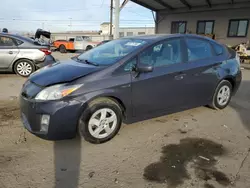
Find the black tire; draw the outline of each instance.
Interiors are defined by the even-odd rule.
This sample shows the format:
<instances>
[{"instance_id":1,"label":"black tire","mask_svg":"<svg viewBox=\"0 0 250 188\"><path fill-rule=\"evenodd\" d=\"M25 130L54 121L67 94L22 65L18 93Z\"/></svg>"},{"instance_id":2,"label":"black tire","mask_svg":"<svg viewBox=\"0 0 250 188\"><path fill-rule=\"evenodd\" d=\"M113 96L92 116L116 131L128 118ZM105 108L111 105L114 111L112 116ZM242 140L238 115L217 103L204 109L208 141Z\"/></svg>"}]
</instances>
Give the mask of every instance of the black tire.
<instances>
[{"instance_id":1,"label":"black tire","mask_svg":"<svg viewBox=\"0 0 250 188\"><path fill-rule=\"evenodd\" d=\"M228 106L228 105L230 102L232 95L232 85L229 81L225 80L222 80L218 85L213 96L213 100L211 105L210 103L210 107L214 109L223 109ZM218 100L218 96L220 91L224 86L229 88L230 92L229 96L226 103L224 104L220 104Z\"/></svg>"},{"instance_id":2,"label":"black tire","mask_svg":"<svg viewBox=\"0 0 250 188\"><path fill-rule=\"evenodd\" d=\"M64 45L60 45L59 47L59 51L62 53L66 53L67 51L65 46Z\"/></svg>"},{"instance_id":3,"label":"black tire","mask_svg":"<svg viewBox=\"0 0 250 188\"><path fill-rule=\"evenodd\" d=\"M86 52L87 51L93 48L92 46L87 46L86 48Z\"/></svg>"},{"instance_id":4,"label":"black tire","mask_svg":"<svg viewBox=\"0 0 250 188\"><path fill-rule=\"evenodd\" d=\"M15 73L21 76L26 77L30 76L36 69L34 64L31 60L25 59L21 59L17 61L16 61L14 65L14 69L13 67ZM21 70L20 71L20 67L23 65L27 65L25 66L29 68L27 69L25 70L27 71Z\"/></svg>"},{"instance_id":5,"label":"black tire","mask_svg":"<svg viewBox=\"0 0 250 188\"><path fill-rule=\"evenodd\" d=\"M82 137L87 141L94 144L100 144L106 142L110 140L119 132L122 122L122 111L118 103L117 104L114 100L107 98L99 98L89 103L88 107L84 110L79 120L78 128L78 132L81 137ZM91 135L88 124L91 117L94 113L103 108L107 108L112 110L115 114L117 118L117 122L115 127L113 131L107 137L103 138L97 138Z\"/></svg>"}]
</instances>

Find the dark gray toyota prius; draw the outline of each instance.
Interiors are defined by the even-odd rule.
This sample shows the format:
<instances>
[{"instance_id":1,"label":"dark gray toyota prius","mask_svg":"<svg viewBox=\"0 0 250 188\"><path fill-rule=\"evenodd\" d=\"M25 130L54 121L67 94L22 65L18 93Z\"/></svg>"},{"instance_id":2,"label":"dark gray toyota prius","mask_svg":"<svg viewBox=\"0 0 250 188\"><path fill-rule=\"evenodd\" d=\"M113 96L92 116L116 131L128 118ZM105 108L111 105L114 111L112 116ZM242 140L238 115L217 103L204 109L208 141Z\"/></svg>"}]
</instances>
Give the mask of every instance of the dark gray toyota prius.
<instances>
[{"instance_id":1,"label":"dark gray toyota prius","mask_svg":"<svg viewBox=\"0 0 250 188\"><path fill-rule=\"evenodd\" d=\"M175 34L177 35L159 35L124 38L108 42L69 60L48 66L32 74L23 86L20 97L21 113L23 124L30 132L44 139L53 140L72 138L78 133L88 141L94 143L103 143L113 138L118 132L122 122L129 123L179 111L204 105L209 105L216 109L224 109L229 103L232 95L237 91L242 78L240 69L239 58L234 51L212 40L200 36Z\"/></svg>"}]
</instances>

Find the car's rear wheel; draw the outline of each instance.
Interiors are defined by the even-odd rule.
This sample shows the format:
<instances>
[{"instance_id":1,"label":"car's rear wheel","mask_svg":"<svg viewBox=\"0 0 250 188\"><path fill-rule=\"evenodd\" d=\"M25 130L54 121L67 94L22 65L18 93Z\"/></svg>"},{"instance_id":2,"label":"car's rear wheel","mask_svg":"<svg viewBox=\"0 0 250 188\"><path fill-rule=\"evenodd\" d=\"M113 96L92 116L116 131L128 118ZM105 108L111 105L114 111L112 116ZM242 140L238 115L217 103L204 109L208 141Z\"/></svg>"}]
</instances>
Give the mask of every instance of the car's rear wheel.
<instances>
[{"instance_id":1,"label":"car's rear wheel","mask_svg":"<svg viewBox=\"0 0 250 188\"><path fill-rule=\"evenodd\" d=\"M80 118L78 128L79 134L86 140L92 143L97 144L103 143L108 141L111 139L118 133L121 126L122 120L122 112L120 106L114 101L108 98L100 98L90 103L86 109L85 109Z\"/></svg>"},{"instance_id":2,"label":"car's rear wheel","mask_svg":"<svg viewBox=\"0 0 250 188\"><path fill-rule=\"evenodd\" d=\"M19 60L15 63L14 68L15 73L20 75L24 77L27 77L35 71L35 67L32 61L25 59L21 59L23 60Z\"/></svg>"},{"instance_id":3,"label":"car's rear wheel","mask_svg":"<svg viewBox=\"0 0 250 188\"><path fill-rule=\"evenodd\" d=\"M232 94L232 85L229 81L225 80L224 80L220 82L216 89L213 97L213 101L211 105L210 106L215 109L224 109L230 102Z\"/></svg>"},{"instance_id":4,"label":"car's rear wheel","mask_svg":"<svg viewBox=\"0 0 250 188\"><path fill-rule=\"evenodd\" d=\"M65 46L64 45L60 45L59 47L59 51L62 53L66 53L67 51Z\"/></svg>"}]
</instances>

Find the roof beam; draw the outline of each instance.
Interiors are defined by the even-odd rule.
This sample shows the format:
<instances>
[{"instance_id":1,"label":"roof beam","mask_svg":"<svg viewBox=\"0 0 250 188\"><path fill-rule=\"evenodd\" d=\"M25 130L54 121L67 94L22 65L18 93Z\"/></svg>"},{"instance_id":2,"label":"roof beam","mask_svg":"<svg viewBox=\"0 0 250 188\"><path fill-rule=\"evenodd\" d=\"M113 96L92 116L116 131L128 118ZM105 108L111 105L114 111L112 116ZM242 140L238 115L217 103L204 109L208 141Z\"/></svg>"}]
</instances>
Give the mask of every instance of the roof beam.
<instances>
[{"instance_id":1,"label":"roof beam","mask_svg":"<svg viewBox=\"0 0 250 188\"><path fill-rule=\"evenodd\" d=\"M190 4L185 0L180 0L182 4L183 4L190 9L192 8Z\"/></svg>"},{"instance_id":2,"label":"roof beam","mask_svg":"<svg viewBox=\"0 0 250 188\"><path fill-rule=\"evenodd\" d=\"M140 5L151 10L156 11L158 10L154 8L145 3L142 2L138 0L130 0L133 1L135 3Z\"/></svg>"},{"instance_id":3,"label":"roof beam","mask_svg":"<svg viewBox=\"0 0 250 188\"><path fill-rule=\"evenodd\" d=\"M207 3L209 7L212 7L210 0L206 0Z\"/></svg>"},{"instance_id":4,"label":"roof beam","mask_svg":"<svg viewBox=\"0 0 250 188\"><path fill-rule=\"evenodd\" d=\"M162 0L155 0L155 2L159 3L161 5L170 10L171 10L175 9L170 5Z\"/></svg>"}]
</instances>

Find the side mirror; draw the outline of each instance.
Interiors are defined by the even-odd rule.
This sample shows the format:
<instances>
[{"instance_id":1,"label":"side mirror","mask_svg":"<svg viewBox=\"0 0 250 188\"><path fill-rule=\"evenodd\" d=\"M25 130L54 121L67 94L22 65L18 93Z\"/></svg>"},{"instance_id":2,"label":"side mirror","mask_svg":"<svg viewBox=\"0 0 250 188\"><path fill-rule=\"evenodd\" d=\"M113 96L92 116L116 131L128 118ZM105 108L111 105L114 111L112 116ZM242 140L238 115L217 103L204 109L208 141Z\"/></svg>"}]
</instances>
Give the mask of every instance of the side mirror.
<instances>
[{"instance_id":1,"label":"side mirror","mask_svg":"<svg viewBox=\"0 0 250 188\"><path fill-rule=\"evenodd\" d=\"M153 66L151 65L139 64L141 65L137 65L136 70L137 72L142 73L152 72L153 70Z\"/></svg>"}]
</instances>

